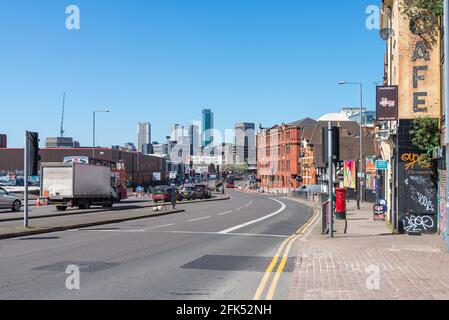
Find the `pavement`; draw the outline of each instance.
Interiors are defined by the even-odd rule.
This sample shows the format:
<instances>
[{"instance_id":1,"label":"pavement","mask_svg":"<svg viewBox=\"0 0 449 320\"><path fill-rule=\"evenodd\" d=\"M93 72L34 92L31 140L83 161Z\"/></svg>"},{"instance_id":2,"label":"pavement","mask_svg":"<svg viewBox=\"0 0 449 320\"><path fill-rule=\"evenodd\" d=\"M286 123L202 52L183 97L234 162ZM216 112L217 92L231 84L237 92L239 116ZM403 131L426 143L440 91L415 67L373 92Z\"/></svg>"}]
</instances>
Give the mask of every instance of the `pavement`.
<instances>
[{"instance_id":1,"label":"pavement","mask_svg":"<svg viewBox=\"0 0 449 320\"><path fill-rule=\"evenodd\" d=\"M438 235L430 235L414 236L393 234L385 222L375 222L372 218L372 205L363 203L360 212L356 210L355 202L350 202L348 209L348 234L343 234L344 228L343 222L336 220L336 231L335 238L331 239L321 234L321 220L320 218L304 237L299 240L296 263L290 286L288 298L294 300L449 300L449 254L445 253L444 242ZM314 202L300 201L310 206L317 206Z\"/></svg>"},{"instance_id":2,"label":"pavement","mask_svg":"<svg viewBox=\"0 0 449 320\"><path fill-rule=\"evenodd\" d=\"M89 227L50 233L43 235L0 240L0 299L146 299L187 300L208 299L218 300L287 299L295 265L297 246L294 240L306 230L313 216L313 210L303 204L282 197L248 194L230 191L231 200L188 204L180 206L184 212L132 221L110 224L100 227ZM70 276L66 272L69 265L76 265L80 271L80 290L70 290L65 286ZM135 211L148 211L147 207Z\"/></svg>"}]
</instances>

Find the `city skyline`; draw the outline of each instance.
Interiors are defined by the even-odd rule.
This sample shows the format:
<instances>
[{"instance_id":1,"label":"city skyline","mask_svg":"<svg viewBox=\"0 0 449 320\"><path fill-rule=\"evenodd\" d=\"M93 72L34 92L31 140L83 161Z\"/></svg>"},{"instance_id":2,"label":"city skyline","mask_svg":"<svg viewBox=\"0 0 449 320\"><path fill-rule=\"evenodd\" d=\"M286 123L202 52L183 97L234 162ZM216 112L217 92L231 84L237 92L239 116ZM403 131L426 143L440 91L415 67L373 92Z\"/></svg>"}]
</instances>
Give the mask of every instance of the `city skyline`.
<instances>
[{"instance_id":1,"label":"city skyline","mask_svg":"<svg viewBox=\"0 0 449 320\"><path fill-rule=\"evenodd\" d=\"M173 6L161 1L141 2L132 7L113 1L105 10L99 2L82 0L77 1L82 17L81 30L69 31L65 28L65 3L59 0L48 2L33 2L21 0L2 5L1 27L8 31L3 39L4 46L15 48L14 54L7 50L0 53L0 58L9 77L0 80L3 91L1 102L4 118L17 119L16 110L25 110L29 116L18 121L8 121L2 124L1 132L8 134L10 147L22 147L24 130L38 131L41 137L58 136L60 128L61 94L67 92L64 128L66 135L75 138L83 147L91 144L91 114L93 110L107 108L112 112L97 119L97 144L106 146L135 141L135 124L145 119L152 119L154 140L162 142L171 123L183 123L199 116L201 109L211 107L215 113L214 127L222 131L241 121L261 123L265 126L308 117L316 117L344 106L358 106L358 92L351 87L341 88L336 84L343 79L363 81L366 88L366 107L374 109L374 82L381 83L384 42L379 38L378 30L368 30L365 26L367 16L365 11L370 1L350 1L341 11L341 5L333 1L324 1L325 9L318 25L309 13L315 5L296 1L285 1L282 6L271 0L259 1L256 15L252 4L199 1L187 4L177 0ZM318 67L327 71L328 77L324 82L319 79ZM338 63L323 58L331 52ZM342 40L341 35L350 32L353 37ZM303 33L304 28L312 27L314 32ZM27 95L20 91L22 87L27 87ZM40 45L37 39L42 39L46 45ZM20 21L28 21L32 28ZM333 50L343 46L345 50ZM99 16L95 12L106 12Z\"/></svg>"}]
</instances>

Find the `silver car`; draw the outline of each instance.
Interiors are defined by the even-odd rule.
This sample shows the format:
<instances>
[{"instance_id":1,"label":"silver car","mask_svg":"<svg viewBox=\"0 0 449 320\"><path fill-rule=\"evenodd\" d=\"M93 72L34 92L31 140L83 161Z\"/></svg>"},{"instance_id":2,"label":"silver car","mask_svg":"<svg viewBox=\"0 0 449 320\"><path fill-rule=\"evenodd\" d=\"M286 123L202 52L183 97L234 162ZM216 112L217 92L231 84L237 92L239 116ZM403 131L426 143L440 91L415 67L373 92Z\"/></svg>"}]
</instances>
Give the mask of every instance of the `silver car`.
<instances>
[{"instance_id":1,"label":"silver car","mask_svg":"<svg viewBox=\"0 0 449 320\"><path fill-rule=\"evenodd\" d=\"M11 209L12 211L17 212L21 210L22 204L21 200L16 196L8 192L4 189L0 187L0 208L3 209Z\"/></svg>"}]
</instances>

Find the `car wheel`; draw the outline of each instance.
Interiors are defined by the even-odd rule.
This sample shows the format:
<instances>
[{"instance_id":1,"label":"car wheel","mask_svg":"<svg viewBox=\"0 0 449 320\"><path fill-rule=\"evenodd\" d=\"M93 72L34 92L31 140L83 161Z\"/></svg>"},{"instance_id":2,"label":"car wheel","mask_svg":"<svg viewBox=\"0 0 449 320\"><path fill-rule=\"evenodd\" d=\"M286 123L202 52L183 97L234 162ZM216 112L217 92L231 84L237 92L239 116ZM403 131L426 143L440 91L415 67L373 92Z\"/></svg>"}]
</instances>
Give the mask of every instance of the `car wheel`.
<instances>
[{"instance_id":1,"label":"car wheel","mask_svg":"<svg viewBox=\"0 0 449 320\"><path fill-rule=\"evenodd\" d=\"M77 207L82 210L86 210L90 209L90 202L87 200L82 200L79 206Z\"/></svg>"},{"instance_id":2,"label":"car wheel","mask_svg":"<svg viewBox=\"0 0 449 320\"><path fill-rule=\"evenodd\" d=\"M20 211L22 206L21 207L21 202L17 200L18 201L15 201L12 207L12 211L15 212L16 212Z\"/></svg>"}]
</instances>

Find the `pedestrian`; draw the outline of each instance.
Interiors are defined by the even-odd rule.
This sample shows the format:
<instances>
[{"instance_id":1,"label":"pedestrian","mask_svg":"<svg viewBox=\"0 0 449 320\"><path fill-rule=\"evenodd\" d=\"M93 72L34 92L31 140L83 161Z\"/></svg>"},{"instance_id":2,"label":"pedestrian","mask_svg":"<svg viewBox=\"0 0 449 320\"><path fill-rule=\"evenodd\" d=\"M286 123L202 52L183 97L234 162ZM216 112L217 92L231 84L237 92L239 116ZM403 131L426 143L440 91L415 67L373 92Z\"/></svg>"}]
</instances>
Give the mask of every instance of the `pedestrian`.
<instances>
[{"instance_id":1,"label":"pedestrian","mask_svg":"<svg viewBox=\"0 0 449 320\"><path fill-rule=\"evenodd\" d=\"M174 211L176 206L177 200L177 191L176 187L174 188L173 188L171 200L171 203L172 205Z\"/></svg>"}]
</instances>

